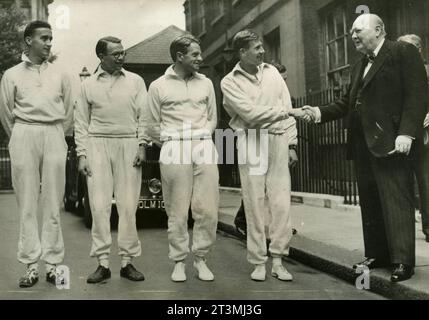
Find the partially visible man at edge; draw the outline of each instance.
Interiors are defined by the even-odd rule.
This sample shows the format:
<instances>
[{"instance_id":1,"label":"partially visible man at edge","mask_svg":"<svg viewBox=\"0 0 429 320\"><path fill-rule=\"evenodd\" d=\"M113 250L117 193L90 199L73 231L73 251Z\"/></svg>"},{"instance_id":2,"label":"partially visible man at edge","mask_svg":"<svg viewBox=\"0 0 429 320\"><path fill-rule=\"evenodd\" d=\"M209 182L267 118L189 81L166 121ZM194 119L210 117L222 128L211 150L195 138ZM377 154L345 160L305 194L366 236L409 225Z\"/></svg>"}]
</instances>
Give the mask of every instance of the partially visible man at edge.
<instances>
[{"instance_id":1,"label":"partially visible man at edge","mask_svg":"<svg viewBox=\"0 0 429 320\"><path fill-rule=\"evenodd\" d=\"M34 21L25 26L24 39L27 50L22 55L22 62L6 71L1 81L0 92L0 118L5 131L10 137L9 149L12 168L12 181L17 200L20 219L19 243L17 256L20 263L27 264L27 271L19 281L19 287L32 287L39 279L38 263L40 259L46 262L46 281L56 284L56 266L64 260L64 246L60 220L60 214L65 188L65 168L67 149L64 133L69 131L73 120L73 102L70 79L54 65L48 62L53 38L50 24L42 21ZM43 212L43 221L41 241L39 237L37 214L39 203Z\"/></svg>"},{"instance_id":2,"label":"partially visible man at edge","mask_svg":"<svg viewBox=\"0 0 429 320\"><path fill-rule=\"evenodd\" d=\"M418 185L420 202L420 210L422 226L422 230L425 236L426 242L429 242L429 147L419 141L416 152L413 164ZM423 58L423 52L422 41L420 37L414 34L407 34L398 38L398 41L402 41L410 43L416 47ZM423 125L424 129L429 126L429 103L428 105L427 112ZM429 66L424 60L427 77L429 82ZM425 129L424 135L427 135L423 138L427 140L429 139L428 129Z\"/></svg>"}]
</instances>

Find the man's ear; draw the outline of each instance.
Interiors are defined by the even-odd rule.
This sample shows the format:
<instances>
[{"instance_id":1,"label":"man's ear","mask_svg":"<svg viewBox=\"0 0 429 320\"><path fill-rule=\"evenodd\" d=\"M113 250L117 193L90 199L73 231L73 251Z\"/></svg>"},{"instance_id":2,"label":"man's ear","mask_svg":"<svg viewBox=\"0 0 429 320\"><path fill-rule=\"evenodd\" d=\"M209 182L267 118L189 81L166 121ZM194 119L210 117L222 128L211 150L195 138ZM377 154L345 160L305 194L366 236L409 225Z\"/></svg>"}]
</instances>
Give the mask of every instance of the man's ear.
<instances>
[{"instance_id":1,"label":"man's ear","mask_svg":"<svg viewBox=\"0 0 429 320\"><path fill-rule=\"evenodd\" d=\"M238 52L239 59L240 58L241 58L242 55L245 54L246 50L245 48L240 48Z\"/></svg>"},{"instance_id":2,"label":"man's ear","mask_svg":"<svg viewBox=\"0 0 429 320\"><path fill-rule=\"evenodd\" d=\"M180 52L177 52L176 55L176 61L181 62L183 61L183 58L184 54Z\"/></svg>"},{"instance_id":3,"label":"man's ear","mask_svg":"<svg viewBox=\"0 0 429 320\"><path fill-rule=\"evenodd\" d=\"M32 42L32 38L31 36L27 36L28 37L25 37L24 41L28 47L29 46L30 46Z\"/></svg>"},{"instance_id":4,"label":"man's ear","mask_svg":"<svg viewBox=\"0 0 429 320\"><path fill-rule=\"evenodd\" d=\"M376 27L375 29L377 38L381 36L382 32L382 30L381 26L376 26Z\"/></svg>"}]
</instances>

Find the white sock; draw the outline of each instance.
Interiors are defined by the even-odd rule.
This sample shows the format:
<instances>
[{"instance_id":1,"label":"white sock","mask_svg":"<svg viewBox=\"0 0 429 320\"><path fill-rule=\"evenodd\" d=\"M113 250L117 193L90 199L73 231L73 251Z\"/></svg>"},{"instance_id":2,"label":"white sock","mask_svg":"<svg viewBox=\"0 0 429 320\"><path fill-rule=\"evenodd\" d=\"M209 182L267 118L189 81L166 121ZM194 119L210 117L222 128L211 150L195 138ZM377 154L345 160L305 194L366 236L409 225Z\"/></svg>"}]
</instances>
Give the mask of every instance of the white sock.
<instances>
[{"instance_id":1,"label":"white sock","mask_svg":"<svg viewBox=\"0 0 429 320\"><path fill-rule=\"evenodd\" d=\"M37 263L32 263L27 265L28 270L29 269L32 269L38 272L39 266L38 268L38 263L36 262Z\"/></svg>"},{"instance_id":2,"label":"white sock","mask_svg":"<svg viewBox=\"0 0 429 320\"><path fill-rule=\"evenodd\" d=\"M195 256L194 260L196 261L194 262L198 262L197 263L201 261L205 262L206 261L205 257L197 256Z\"/></svg>"},{"instance_id":3,"label":"white sock","mask_svg":"<svg viewBox=\"0 0 429 320\"><path fill-rule=\"evenodd\" d=\"M52 271L55 271L56 267L56 266L57 265L53 264L46 263L45 265L46 273L48 273Z\"/></svg>"},{"instance_id":4,"label":"white sock","mask_svg":"<svg viewBox=\"0 0 429 320\"><path fill-rule=\"evenodd\" d=\"M122 257L122 259L121 264L122 268L126 267L127 265L131 263L131 258L129 257Z\"/></svg>"},{"instance_id":5,"label":"white sock","mask_svg":"<svg viewBox=\"0 0 429 320\"><path fill-rule=\"evenodd\" d=\"M99 265L103 266L103 267L108 269L109 267L109 260L106 258L101 258L103 259L99 259Z\"/></svg>"},{"instance_id":6,"label":"white sock","mask_svg":"<svg viewBox=\"0 0 429 320\"><path fill-rule=\"evenodd\" d=\"M274 257L273 260L273 266L278 266L282 265L282 259L279 257Z\"/></svg>"}]
</instances>

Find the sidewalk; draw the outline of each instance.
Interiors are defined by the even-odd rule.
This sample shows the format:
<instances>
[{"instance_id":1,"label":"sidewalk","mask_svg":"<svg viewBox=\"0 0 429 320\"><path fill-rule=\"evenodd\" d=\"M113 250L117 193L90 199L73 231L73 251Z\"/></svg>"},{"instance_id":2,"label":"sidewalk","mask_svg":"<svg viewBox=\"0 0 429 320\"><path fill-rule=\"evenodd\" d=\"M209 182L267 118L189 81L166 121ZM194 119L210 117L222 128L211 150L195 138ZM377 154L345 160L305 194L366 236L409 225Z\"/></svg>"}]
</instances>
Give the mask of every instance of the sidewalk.
<instances>
[{"instance_id":1,"label":"sidewalk","mask_svg":"<svg viewBox=\"0 0 429 320\"><path fill-rule=\"evenodd\" d=\"M333 274L354 284L358 275L352 268L353 263L363 260L363 239L359 207L336 205L336 197L328 196L324 201L318 194L314 197L310 194L301 194L293 193L292 199L301 203L294 202L291 209L293 227L298 230L291 243L290 257L322 271ZM371 270L370 277L370 290L391 299L429 299L429 243L425 242L420 221L416 226L416 262L415 275L409 280L398 283L390 283L391 271L386 269ZM239 189L221 188L219 219L220 230L231 233L236 233L233 221L241 200L241 193Z\"/></svg>"}]
</instances>

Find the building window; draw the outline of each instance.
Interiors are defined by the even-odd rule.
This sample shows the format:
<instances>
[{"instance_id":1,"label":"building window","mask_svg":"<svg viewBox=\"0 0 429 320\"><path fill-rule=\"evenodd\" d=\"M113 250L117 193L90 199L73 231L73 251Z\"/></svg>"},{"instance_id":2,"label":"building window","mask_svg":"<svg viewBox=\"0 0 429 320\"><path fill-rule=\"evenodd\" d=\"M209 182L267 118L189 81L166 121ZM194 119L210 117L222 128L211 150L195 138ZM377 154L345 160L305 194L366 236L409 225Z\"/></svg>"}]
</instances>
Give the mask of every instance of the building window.
<instances>
[{"instance_id":1,"label":"building window","mask_svg":"<svg viewBox=\"0 0 429 320\"><path fill-rule=\"evenodd\" d=\"M266 52L265 55L265 60L269 63L275 62L278 63L281 61L280 35L280 31L278 26L277 28L272 31L266 35L264 37L264 47Z\"/></svg>"},{"instance_id":2,"label":"building window","mask_svg":"<svg viewBox=\"0 0 429 320\"><path fill-rule=\"evenodd\" d=\"M223 0L212 0L211 3L212 8L211 6L212 11L211 12L211 16L213 16L213 21L212 19L211 25L213 25L219 21L224 15L225 11L224 2Z\"/></svg>"},{"instance_id":3,"label":"building window","mask_svg":"<svg viewBox=\"0 0 429 320\"><path fill-rule=\"evenodd\" d=\"M20 3L20 7L23 8L31 8L31 4L29 0L21 0Z\"/></svg>"},{"instance_id":4,"label":"building window","mask_svg":"<svg viewBox=\"0 0 429 320\"><path fill-rule=\"evenodd\" d=\"M423 45L423 56L425 59L425 63L429 64L429 32L424 36L423 40L424 44Z\"/></svg>"},{"instance_id":5,"label":"building window","mask_svg":"<svg viewBox=\"0 0 429 320\"><path fill-rule=\"evenodd\" d=\"M0 2L0 8L6 9L11 7L14 3L14 0L4 0Z\"/></svg>"},{"instance_id":6,"label":"building window","mask_svg":"<svg viewBox=\"0 0 429 320\"><path fill-rule=\"evenodd\" d=\"M349 79L350 65L349 65L347 41L348 36L346 16L344 7L338 7L327 14L324 20L324 38L326 57L327 83L329 88L337 88L349 83Z\"/></svg>"},{"instance_id":7,"label":"building window","mask_svg":"<svg viewBox=\"0 0 429 320\"><path fill-rule=\"evenodd\" d=\"M197 17L198 33L199 31L198 37L200 37L205 34L206 30L206 5L205 0L197 0L197 9L196 11L198 16Z\"/></svg>"},{"instance_id":8,"label":"building window","mask_svg":"<svg viewBox=\"0 0 429 320\"><path fill-rule=\"evenodd\" d=\"M191 16L192 18L191 12L191 8L189 0L186 0L184 4L183 3L184 8L184 12L186 19L185 17L186 23L186 30L192 33L192 29Z\"/></svg>"}]
</instances>

